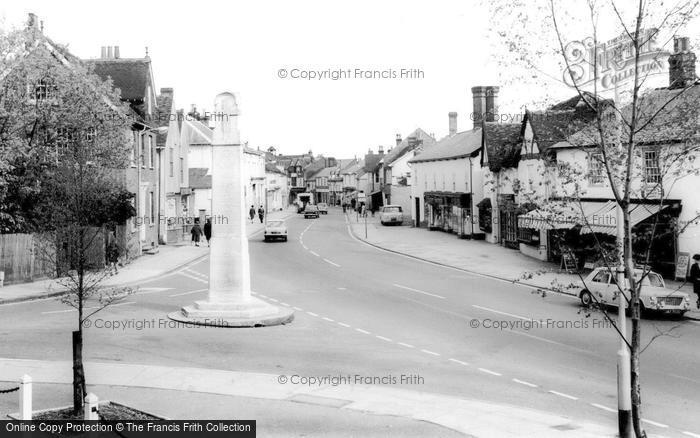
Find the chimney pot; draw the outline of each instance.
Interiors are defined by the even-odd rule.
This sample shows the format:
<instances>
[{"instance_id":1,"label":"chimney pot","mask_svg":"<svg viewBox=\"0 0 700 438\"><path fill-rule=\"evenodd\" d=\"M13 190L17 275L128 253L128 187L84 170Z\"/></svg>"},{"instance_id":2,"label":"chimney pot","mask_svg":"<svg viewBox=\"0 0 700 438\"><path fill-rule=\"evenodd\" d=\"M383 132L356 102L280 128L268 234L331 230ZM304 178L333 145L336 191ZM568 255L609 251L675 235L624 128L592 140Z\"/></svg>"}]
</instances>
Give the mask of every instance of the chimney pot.
<instances>
[{"instance_id":1,"label":"chimney pot","mask_svg":"<svg viewBox=\"0 0 700 438\"><path fill-rule=\"evenodd\" d=\"M107 57L111 59L113 58L113 46L108 46L107 51Z\"/></svg>"},{"instance_id":2,"label":"chimney pot","mask_svg":"<svg viewBox=\"0 0 700 438\"><path fill-rule=\"evenodd\" d=\"M120 57L120 47L118 46L114 46L114 57L115 59L119 59Z\"/></svg>"},{"instance_id":3,"label":"chimney pot","mask_svg":"<svg viewBox=\"0 0 700 438\"><path fill-rule=\"evenodd\" d=\"M497 100L499 91L499 87L495 86L478 86L472 87L473 111L472 115L473 125L473 129L479 128L483 121L492 122L497 119L498 107Z\"/></svg>"},{"instance_id":4,"label":"chimney pot","mask_svg":"<svg viewBox=\"0 0 700 438\"><path fill-rule=\"evenodd\" d=\"M397 133L396 136L396 145L398 146L402 141L402 139L401 134Z\"/></svg>"},{"instance_id":5,"label":"chimney pot","mask_svg":"<svg viewBox=\"0 0 700 438\"><path fill-rule=\"evenodd\" d=\"M101 46L101 53L100 57L103 59L105 59L107 56L107 47L105 46Z\"/></svg>"},{"instance_id":6,"label":"chimney pot","mask_svg":"<svg viewBox=\"0 0 700 438\"><path fill-rule=\"evenodd\" d=\"M457 117L459 115L455 112L449 112L448 114L449 126L449 135L453 135L457 133Z\"/></svg>"},{"instance_id":7,"label":"chimney pot","mask_svg":"<svg viewBox=\"0 0 700 438\"><path fill-rule=\"evenodd\" d=\"M28 15L27 28L30 29L38 29L39 24L37 15L33 13L29 13Z\"/></svg>"}]
</instances>

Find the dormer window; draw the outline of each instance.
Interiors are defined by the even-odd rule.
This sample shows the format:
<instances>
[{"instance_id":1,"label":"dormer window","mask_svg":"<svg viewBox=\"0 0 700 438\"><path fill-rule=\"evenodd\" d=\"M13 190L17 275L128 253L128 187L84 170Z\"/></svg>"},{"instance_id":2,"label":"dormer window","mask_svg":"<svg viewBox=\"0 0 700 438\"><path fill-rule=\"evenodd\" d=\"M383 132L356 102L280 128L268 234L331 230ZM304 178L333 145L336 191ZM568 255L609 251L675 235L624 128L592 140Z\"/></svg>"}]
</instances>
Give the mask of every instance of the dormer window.
<instances>
[{"instance_id":1,"label":"dormer window","mask_svg":"<svg viewBox=\"0 0 700 438\"><path fill-rule=\"evenodd\" d=\"M34 86L32 94L32 98L37 101L42 101L53 97L55 87L52 82L47 79L39 79Z\"/></svg>"}]
</instances>

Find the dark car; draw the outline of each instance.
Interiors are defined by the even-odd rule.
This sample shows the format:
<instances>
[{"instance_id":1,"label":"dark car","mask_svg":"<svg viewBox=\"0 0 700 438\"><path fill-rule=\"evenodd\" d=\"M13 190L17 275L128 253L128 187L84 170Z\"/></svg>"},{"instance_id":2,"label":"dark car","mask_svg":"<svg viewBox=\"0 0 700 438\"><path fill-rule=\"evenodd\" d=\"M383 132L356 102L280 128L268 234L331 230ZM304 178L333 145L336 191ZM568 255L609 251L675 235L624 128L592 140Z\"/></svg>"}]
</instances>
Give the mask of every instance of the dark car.
<instances>
[{"instance_id":1,"label":"dark car","mask_svg":"<svg viewBox=\"0 0 700 438\"><path fill-rule=\"evenodd\" d=\"M304 218L319 218L320 214L318 206L314 205L307 205L305 209L304 210Z\"/></svg>"}]
</instances>

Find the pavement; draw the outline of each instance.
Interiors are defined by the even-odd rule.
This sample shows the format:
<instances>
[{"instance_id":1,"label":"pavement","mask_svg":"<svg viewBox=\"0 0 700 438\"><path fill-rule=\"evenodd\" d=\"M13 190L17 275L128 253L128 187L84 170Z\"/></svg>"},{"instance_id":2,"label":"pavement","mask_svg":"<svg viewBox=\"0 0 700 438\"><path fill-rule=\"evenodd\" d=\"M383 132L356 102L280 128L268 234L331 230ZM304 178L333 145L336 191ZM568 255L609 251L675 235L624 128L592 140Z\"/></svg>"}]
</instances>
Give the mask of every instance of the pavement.
<instances>
[{"instance_id":1,"label":"pavement","mask_svg":"<svg viewBox=\"0 0 700 438\"><path fill-rule=\"evenodd\" d=\"M350 235L343 211L333 209L319 219L304 219L299 214L288 219L289 242L264 242L260 234L249 239L253 296L275 305L295 309L295 321L285 326L242 329L172 326L167 314L206 297L210 262L206 257L141 285L140 291L90 317L84 332L84 358L87 363L110 365L110 373L122 373L123 381L104 380L97 367L88 369L87 384L102 399L136 403L136 407L172 418L242 418L257 419L264 436L453 436L457 433L480 437L509 436L510 424L520 424L521 415L537 417L539 426L556 424L538 436L576 437L578 431L616 429L616 355L620 340L599 313L585 314L574 297L554 293L543 296L532 293L532 287L415 259L367 245ZM649 436L700 437L696 414L700 408L700 385L696 365L700 360L700 323L659 318L642 320L642 342L649 345L642 359L643 424ZM71 357L71 336L78 314L54 299L0 305L0 356L19 366L8 379L13 380L24 366L57 367L63 369ZM34 387L43 401L36 408L67 405L71 399L65 383L37 383ZM327 380L320 385L285 383L275 388L274 377L282 376ZM0 413L16 411L16 396L0 396ZM163 389L171 368L179 389ZM348 375L352 381L335 385L327 379ZM198 386L210 377L221 384L209 389ZM231 403L213 407L196 405L194 401ZM152 377L148 382L139 381L137 369ZM460 407L453 412L445 408L444 401ZM132 381L158 388L128 386ZM478 423L491 410L490 423ZM379 427L374 433L365 426L371 424ZM188 389L219 391L213 394Z\"/></svg>"},{"instance_id":2,"label":"pavement","mask_svg":"<svg viewBox=\"0 0 700 438\"><path fill-rule=\"evenodd\" d=\"M115 287L120 286L137 286L150 280L174 271L207 256L210 254L205 240L200 246L194 246L189 242L184 242L174 245L160 245L156 254L145 253L124 267L120 267L118 273L105 279L102 283L103 286ZM0 304L4 304L55 297L65 294L66 290L57 279L46 279L37 281L8 285L0 288ZM269 213L268 220L285 219L296 214L295 210L289 209ZM247 223L247 232L249 237L261 232L265 227L256 218L254 223Z\"/></svg>"},{"instance_id":3,"label":"pavement","mask_svg":"<svg viewBox=\"0 0 700 438\"><path fill-rule=\"evenodd\" d=\"M454 234L409 226L384 226L379 223L379 216L372 217L368 215L367 220L352 213L348 213L348 222L355 237L379 248L419 259L502 280L534 287L545 291L556 292L576 296L580 288L581 278L577 275L560 271L559 267L553 263L541 261L525 255L519 251L507 248L481 240L460 239ZM697 298L690 284L672 280L665 280L668 289L685 291L690 295L693 306ZM685 314L686 318L700 321L700 310L694 307Z\"/></svg>"},{"instance_id":4,"label":"pavement","mask_svg":"<svg viewBox=\"0 0 700 438\"><path fill-rule=\"evenodd\" d=\"M334 407L343 411L356 411L364 414L398 417L435 424L471 436L475 436L528 437L570 436L583 437L614 437L616 431L609 427L573 421L569 418L522 408L421 392L368 385L302 385L280 382L286 376L257 373L191 368L89 362L85 364L86 375L90 376L90 392L93 386L120 386L168 390L290 402L306 404L308 412L320 407ZM72 380L71 362L54 362L30 360L0 359L0 375L19 378L22 374L29 374L35 384L70 384ZM158 402L146 407L147 412L157 413L161 408ZM440 436L451 435L446 431L440 431Z\"/></svg>"}]
</instances>

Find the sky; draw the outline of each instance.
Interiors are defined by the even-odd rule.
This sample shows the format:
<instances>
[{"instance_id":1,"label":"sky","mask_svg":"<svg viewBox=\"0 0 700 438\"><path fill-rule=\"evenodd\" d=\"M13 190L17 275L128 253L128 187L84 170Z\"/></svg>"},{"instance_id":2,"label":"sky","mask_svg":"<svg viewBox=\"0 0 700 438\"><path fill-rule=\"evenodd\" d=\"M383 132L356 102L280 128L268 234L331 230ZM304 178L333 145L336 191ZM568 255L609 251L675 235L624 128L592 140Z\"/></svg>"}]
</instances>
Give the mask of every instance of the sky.
<instances>
[{"instance_id":1,"label":"sky","mask_svg":"<svg viewBox=\"0 0 700 438\"><path fill-rule=\"evenodd\" d=\"M495 60L487 38L488 14L478 0L394 1L368 1L336 2L307 0L219 1L124 1L118 2L25 0L0 6L0 25L22 27L29 11L36 13L43 22L45 34L81 58L99 57L100 46L120 46L121 57L143 57L148 46L157 88L172 87L175 91L175 106L188 110L194 103L199 110L212 110L215 95L228 90L237 94L241 115L239 122L242 139L261 150L273 145L282 153L312 152L340 158L360 157L370 149L393 146L397 132L405 136L419 127L441 139L448 131L448 111L458 111L458 130L471 129L471 86L502 85L500 100L528 102L528 93L537 93L513 82L498 84L505 73ZM314 74L336 75L343 73L341 80L292 78ZM384 73L389 78L366 78L365 71Z\"/></svg>"}]
</instances>

